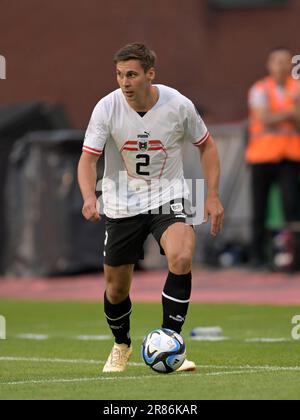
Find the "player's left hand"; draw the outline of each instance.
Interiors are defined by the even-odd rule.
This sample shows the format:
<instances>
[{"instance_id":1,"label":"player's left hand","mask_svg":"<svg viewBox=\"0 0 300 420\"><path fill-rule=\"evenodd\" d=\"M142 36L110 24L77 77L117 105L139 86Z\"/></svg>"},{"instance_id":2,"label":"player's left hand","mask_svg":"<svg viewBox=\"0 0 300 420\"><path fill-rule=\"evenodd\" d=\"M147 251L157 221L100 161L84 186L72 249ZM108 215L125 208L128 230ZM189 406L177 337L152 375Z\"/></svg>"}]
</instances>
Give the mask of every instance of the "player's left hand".
<instances>
[{"instance_id":1,"label":"player's left hand","mask_svg":"<svg viewBox=\"0 0 300 420\"><path fill-rule=\"evenodd\" d=\"M210 216L211 218L211 234L216 237L218 233L222 231L224 220L224 209L220 200L218 196L208 196L206 200L205 207L205 214L204 223L208 223Z\"/></svg>"}]
</instances>

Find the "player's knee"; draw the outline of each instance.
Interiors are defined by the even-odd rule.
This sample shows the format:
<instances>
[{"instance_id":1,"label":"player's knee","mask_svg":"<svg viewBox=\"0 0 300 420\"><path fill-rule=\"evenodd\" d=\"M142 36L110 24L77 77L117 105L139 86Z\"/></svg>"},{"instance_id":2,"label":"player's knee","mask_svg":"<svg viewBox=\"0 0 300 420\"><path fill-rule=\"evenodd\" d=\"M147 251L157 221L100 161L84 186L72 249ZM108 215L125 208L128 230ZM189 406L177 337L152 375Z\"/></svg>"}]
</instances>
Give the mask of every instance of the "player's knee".
<instances>
[{"instance_id":1,"label":"player's knee","mask_svg":"<svg viewBox=\"0 0 300 420\"><path fill-rule=\"evenodd\" d=\"M128 297L130 289L131 279L131 274L130 270L126 267L118 268L111 268L105 265L106 292L109 301L113 304L118 304L124 301Z\"/></svg>"},{"instance_id":2,"label":"player's knee","mask_svg":"<svg viewBox=\"0 0 300 420\"><path fill-rule=\"evenodd\" d=\"M192 256L190 252L182 252L175 254L171 255L168 262L169 262L169 268L172 273L177 274L186 274L191 271L192 265Z\"/></svg>"},{"instance_id":3,"label":"player's knee","mask_svg":"<svg viewBox=\"0 0 300 420\"><path fill-rule=\"evenodd\" d=\"M122 302L128 297L129 293L128 289L124 287L122 287L111 285L107 285L106 292L107 297L110 302L111 303L116 305Z\"/></svg>"},{"instance_id":4,"label":"player's knee","mask_svg":"<svg viewBox=\"0 0 300 420\"><path fill-rule=\"evenodd\" d=\"M107 277L109 278L106 278L107 282L106 289L106 293L109 301L113 304L118 304L122 302L128 297L129 291L129 287L125 284L120 283L119 281L111 277Z\"/></svg>"}]
</instances>

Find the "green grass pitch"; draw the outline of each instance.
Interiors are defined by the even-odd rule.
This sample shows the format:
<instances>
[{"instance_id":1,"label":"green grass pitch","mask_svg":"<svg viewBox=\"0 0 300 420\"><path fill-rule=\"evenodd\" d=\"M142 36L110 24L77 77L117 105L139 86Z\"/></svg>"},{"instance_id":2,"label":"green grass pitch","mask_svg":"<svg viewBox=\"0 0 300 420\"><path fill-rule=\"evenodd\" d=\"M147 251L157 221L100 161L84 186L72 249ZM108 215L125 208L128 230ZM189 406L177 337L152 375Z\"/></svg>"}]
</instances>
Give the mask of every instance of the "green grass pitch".
<instances>
[{"instance_id":1,"label":"green grass pitch","mask_svg":"<svg viewBox=\"0 0 300 420\"><path fill-rule=\"evenodd\" d=\"M113 343L108 339L96 341L89 337L79 341L78 336L110 335L105 322L101 303L31 302L0 300L0 314L5 316L7 324L7 340L0 340L0 399L49 399L148 400L253 399L300 399L300 342L291 339L292 318L300 313L299 307L277 307L267 306L192 304L183 335L186 340L189 358L197 363L198 369L196 373L163 375L153 372L142 363L140 349L143 336L161 324L161 306L157 304L135 304L132 320L132 334L135 353L126 372L121 374L102 374L102 368ZM191 341L188 332L195 326L221 326L228 340L217 342ZM266 343L249 341L258 338L284 339L279 342ZM24 334L40 335L43 340L28 339Z\"/></svg>"}]
</instances>

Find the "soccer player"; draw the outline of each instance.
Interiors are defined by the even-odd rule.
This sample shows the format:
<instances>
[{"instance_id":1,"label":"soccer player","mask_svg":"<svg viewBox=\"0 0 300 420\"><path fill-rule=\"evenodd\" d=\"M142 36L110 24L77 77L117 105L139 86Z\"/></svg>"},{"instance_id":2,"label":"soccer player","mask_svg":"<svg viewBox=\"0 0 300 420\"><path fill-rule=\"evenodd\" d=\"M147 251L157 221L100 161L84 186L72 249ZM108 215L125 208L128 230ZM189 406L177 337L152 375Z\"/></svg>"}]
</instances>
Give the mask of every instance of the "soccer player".
<instances>
[{"instance_id":1,"label":"soccer player","mask_svg":"<svg viewBox=\"0 0 300 420\"><path fill-rule=\"evenodd\" d=\"M132 309L130 290L134 266L143 256L143 245L150 232L159 244L162 254L166 255L169 271L162 296L163 312L163 327L180 333L187 315L192 286L192 261L195 248L195 230L188 224L183 201L189 196L185 188L178 188L178 180L184 185L182 154L183 141L189 141L199 150L208 187L205 209L205 221L212 217L211 234L217 235L223 224L224 212L219 196L219 185L220 169L218 153L213 140L192 102L177 91L164 85L154 85L156 54L143 44L133 43L124 47L115 55L116 73L119 89L100 100L93 112L87 129L78 169L78 178L84 202L82 213L87 220L97 222L100 218L95 192L96 186L96 164L105 149L105 171L102 185L106 231L104 254L104 270L106 281L106 289L104 297L104 308L107 321L115 338L114 345L102 372L124 372L132 352L130 333L130 317ZM186 360L179 371L194 371L196 363Z\"/></svg>"}]
</instances>

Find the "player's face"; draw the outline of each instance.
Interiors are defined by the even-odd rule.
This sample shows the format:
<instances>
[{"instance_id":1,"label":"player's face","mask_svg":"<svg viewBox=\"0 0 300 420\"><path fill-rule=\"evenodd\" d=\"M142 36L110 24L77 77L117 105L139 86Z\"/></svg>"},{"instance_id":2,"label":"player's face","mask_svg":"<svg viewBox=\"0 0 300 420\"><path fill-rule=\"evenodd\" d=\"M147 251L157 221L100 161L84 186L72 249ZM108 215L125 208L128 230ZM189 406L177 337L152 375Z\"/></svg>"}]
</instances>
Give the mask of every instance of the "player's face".
<instances>
[{"instance_id":1,"label":"player's face","mask_svg":"<svg viewBox=\"0 0 300 420\"><path fill-rule=\"evenodd\" d=\"M272 53L269 58L268 65L268 69L270 73L275 79L276 81L281 82L285 82L286 79L291 75L292 69L292 58L291 54L287 51L282 50L284 51L277 51Z\"/></svg>"},{"instance_id":2,"label":"player's face","mask_svg":"<svg viewBox=\"0 0 300 420\"><path fill-rule=\"evenodd\" d=\"M153 68L146 72L146 74L139 60L129 60L117 63L116 73L117 71L117 80L120 87L127 100L133 102L137 100L147 93L151 89L151 84L155 76L155 72Z\"/></svg>"}]
</instances>

